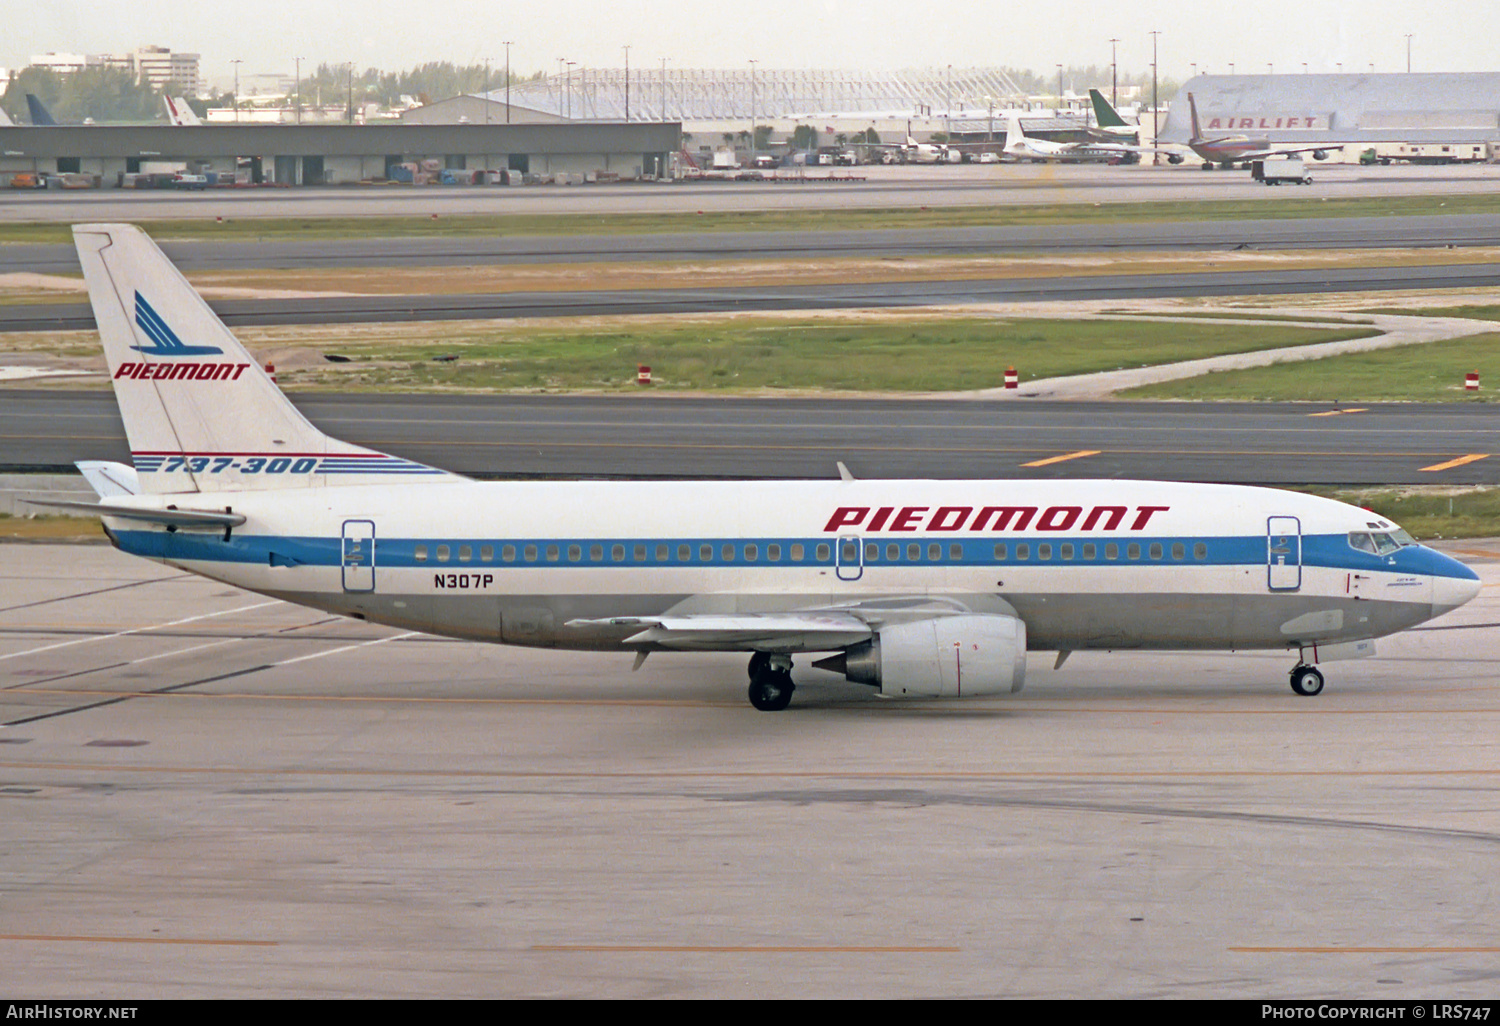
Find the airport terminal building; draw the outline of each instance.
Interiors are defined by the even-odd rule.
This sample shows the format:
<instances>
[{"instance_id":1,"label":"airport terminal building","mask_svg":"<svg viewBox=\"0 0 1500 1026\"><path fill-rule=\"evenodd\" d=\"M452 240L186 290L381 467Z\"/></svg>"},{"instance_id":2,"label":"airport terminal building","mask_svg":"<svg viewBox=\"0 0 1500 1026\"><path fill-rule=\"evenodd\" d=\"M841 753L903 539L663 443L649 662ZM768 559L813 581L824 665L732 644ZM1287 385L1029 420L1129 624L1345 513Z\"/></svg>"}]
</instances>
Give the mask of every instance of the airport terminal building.
<instances>
[{"instance_id":1,"label":"airport terminal building","mask_svg":"<svg viewBox=\"0 0 1500 1026\"><path fill-rule=\"evenodd\" d=\"M173 168L203 173L237 172L242 184L348 184L401 177L392 170L406 165L440 178L443 172L510 172L528 174L626 178L665 172L669 154L678 148L681 131L679 123L643 122L617 123L367 124L330 125L64 126L0 128L0 187L19 174L77 175L111 188L132 180L128 176Z\"/></svg>"}]
</instances>

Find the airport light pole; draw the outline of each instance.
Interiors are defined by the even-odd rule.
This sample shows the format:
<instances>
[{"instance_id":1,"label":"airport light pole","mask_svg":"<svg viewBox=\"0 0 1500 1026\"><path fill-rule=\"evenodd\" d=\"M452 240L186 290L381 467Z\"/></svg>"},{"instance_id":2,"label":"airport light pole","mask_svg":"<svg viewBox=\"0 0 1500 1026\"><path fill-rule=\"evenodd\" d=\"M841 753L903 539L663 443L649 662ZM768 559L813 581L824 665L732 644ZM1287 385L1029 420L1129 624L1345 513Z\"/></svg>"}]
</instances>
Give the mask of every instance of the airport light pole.
<instances>
[{"instance_id":1,"label":"airport light pole","mask_svg":"<svg viewBox=\"0 0 1500 1026\"><path fill-rule=\"evenodd\" d=\"M511 77L510 49L513 44L512 41L502 41L505 48L505 68L506 122L508 125L511 121L510 99Z\"/></svg>"},{"instance_id":2,"label":"airport light pole","mask_svg":"<svg viewBox=\"0 0 1500 1026\"><path fill-rule=\"evenodd\" d=\"M629 93L630 84L629 77L629 55L630 45L624 45L622 48L624 52L624 117L627 124L630 120Z\"/></svg>"},{"instance_id":3,"label":"airport light pole","mask_svg":"<svg viewBox=\"0 0 1500 1026\"><path fill-rule=\"evenodd\" d=\"M1062 107L1063 81L1063 65L1059 63L1056 65L1058 74L1058 86L1056 110L1060 117Z\"/></svg>"},{"instance_id":4,"label":"airport light pole","mask_svg":"<svg viewBox=\"0 0 1500 1026\"><path fill-rule=\"evenodd\" d=\"M346 62L347 80L346 123L353 124L353 62Z\"/></svg>"},{"instance_id":5,"label":"airport light pole","mask_svg":"<svg viewBox=\"0 0 1500 1026\"><path fill-rule=\"evenodd\" d=\"M299 125L301 120L300 97L300 62L302 58L299 56L293 58L295 66L295 80L296 84L295 91L295 123Z\"/></svg>"},{"instance_id":6,"label":"airport light pole","mask_svg":"<svg viewBox=\"0 0 1500 1026\"><path fill-rule=\"evenodd\" d=\"M1112 90L1111 101L1112 105L1118 107L1118 76L1117 45L1120 40L1116 37L1109 40L1112 50L1111 72L1112 70Z\"/></svg>"},{"instance_id":7,"label":"airport light pole","mask_svg":"<svg viewBox=\"0 0 1500 1026\"><path fill-rule=\"evenodd\" d=\"M1158 42L1159 30L1153 30L1149 33L1152 37L1153 54L1152 58L1153 112L1153 127L1152 146L1156 148L1156 141L1159 135L1158 65ZM1160 152L1153 152L1153 166L1160 166Z\"/></svg>"},{"instance_id":8,"label":"airport light pole","mask_svg":"<svg viewBox=\"0 0 1500 1026\"><path fill-rule=\"evenodd\" d=\"M234 89L233 98L234 118L236 122L239 120L238 101L239 77L239 66L243 61L240 59L232 59L231 62L234 67Z\"/></svg>"},{"instance_id":9,"label":"airport light pole","mask_svg":"<svg viewBox=\"0 0 1500 1026\"><path fill-rule=\"evenodd\" d=\"M661 119L664 123L668 120L667 115L667 78L666 65L669 58L661 57L661 80L660 84L661 100Z\"/></svg>"},{"instance_id":10,"label":"airport light pole","mask_svg":"<svg viewBox=\"0 0 1500 1026\"><path fill-rule=\"evenodd\" d=\"M1273 62L1268 62L1267 66L1268 68L1268 75L1274 74L1273 66Z\"/></svg>"},{"instance_id":11,"label":"airport light pole","mask_svg":"<svg viewBox=\"0 0 1500 1026\"><path fill-rule=\"evenodd\" d=\"M1411 64L1412 42L1413 34L1409 33L1405 35L1406 43L1406 50L1407 63L1406 72L1410 74L1412 69Z\"/></svg>"},{"instance_id":12,"label":"airport light pole","mask_svg":"<svg viewBox=\"0 0 1500 1026\"><path fill-rule=\"evenodd\" d=\"M490 122L490 101L489 97L490 87L490 70L491 58L487 57L484 60L485 70L483 88L485 100L485 122L487 126Z\"/></svg>"},{"instance_id":13,"label":"airport light pole","mask_svg":"<svg viewBox=\"0 0 1500 1026\"><path fill-rule=\"evenodd\" d=\"M750 154L752 168L756 163L756 98L755 65L759 62L755 59L749 59L750 68L751 102L751 116L750 120L751 126Z\"/></svg>"},{"instance_id":14,"label":"airport light pole","mask_svg":"<svg viewBox=\"0 0 1500 1026\"><path fill-rule=\"evenodd\" d=\"M570 120L572 116L571 102L572 98L572 72L573 68L577 62L567 61L567 116Z\"/></svg>"}]
</instances>

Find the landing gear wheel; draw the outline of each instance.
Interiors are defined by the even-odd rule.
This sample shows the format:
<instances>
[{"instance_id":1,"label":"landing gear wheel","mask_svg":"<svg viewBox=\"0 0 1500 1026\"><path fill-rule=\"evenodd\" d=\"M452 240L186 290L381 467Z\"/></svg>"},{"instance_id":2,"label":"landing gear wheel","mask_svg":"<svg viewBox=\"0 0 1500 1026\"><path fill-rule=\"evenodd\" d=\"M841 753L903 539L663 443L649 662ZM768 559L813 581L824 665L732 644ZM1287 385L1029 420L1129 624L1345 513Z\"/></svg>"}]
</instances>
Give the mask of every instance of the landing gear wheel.
<instances>
[{"instance_id":1,"label":"landing gear wheel","mask_svg":"<svg viewBox=\"0 0 1500 1026\"><path fill-rule=\"evenodd\" d=\"M748 671L749 680L753 681L760 675L768 671L770 664L770 656L763 652L755 652L749 660Z\"/></svg>"},{"instance_id":2,"label":"landing gear wheel","mask_svg":"<svg viewBox=\"0 0 1500 1026\"><path fill-rule=\"evenodd\" d=\"M789 672L768 669L752 679L748 689L748 698L753 707L760 711L771 712L784 710L789 706L795 688Z\"/></svg>"},{"instance_id":3,"label":"landing gear wheel","mask_svg":"<svg viewBox=\"0 0 1500 1026\"><path fill-rule=\"evenodd\" d=\"M1290 678L1290 686L1295 693L1302 696L1317 696L1324 688L1324 678L1319 670L1311 666L1298 666L1291 671Z\"/></svg>"}]
</instances>

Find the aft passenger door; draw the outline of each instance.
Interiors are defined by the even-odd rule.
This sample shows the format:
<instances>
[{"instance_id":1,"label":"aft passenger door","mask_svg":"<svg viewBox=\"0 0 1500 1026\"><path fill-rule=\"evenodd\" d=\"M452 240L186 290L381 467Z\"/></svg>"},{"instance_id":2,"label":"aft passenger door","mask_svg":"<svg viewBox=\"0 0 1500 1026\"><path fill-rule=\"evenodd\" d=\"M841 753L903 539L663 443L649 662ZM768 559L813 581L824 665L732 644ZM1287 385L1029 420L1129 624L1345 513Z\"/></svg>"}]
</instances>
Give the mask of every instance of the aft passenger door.
<instances>
[{"instance_id":1,"label":"aft passenger door","mask_svg":"<svg viewBox=\"0 0 1500 1026\"><path fill-rule=\"evenodd\" d=\"M375 526L372 520L346 520L343 525L341 560L343 589L347 592L373 592L375 588Z\"/></svg>"},{"instance_id":2,"label":"aft passenger door","mask_svg":"<svg viewBox=\"0 0 1500 1026\"><path fill-rule=\"evenodd\" d=\"M1287 516L1273 516L1268 518L1268 589L1272 591L1295 591L1300 589L1302 556L1299 518Z\"/></svg>"}]
</instances>

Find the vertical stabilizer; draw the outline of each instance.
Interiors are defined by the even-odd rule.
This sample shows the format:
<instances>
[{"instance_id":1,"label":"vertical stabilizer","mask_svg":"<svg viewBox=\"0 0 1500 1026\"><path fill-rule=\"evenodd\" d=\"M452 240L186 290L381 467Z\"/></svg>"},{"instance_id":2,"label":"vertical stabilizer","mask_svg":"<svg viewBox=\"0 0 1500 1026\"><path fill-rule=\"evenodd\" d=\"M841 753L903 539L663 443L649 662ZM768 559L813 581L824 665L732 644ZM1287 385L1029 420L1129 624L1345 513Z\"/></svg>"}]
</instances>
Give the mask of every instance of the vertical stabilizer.
<instances>
[{"instance_id":1,"label":"vertical stabilizer","mask_svg":"<svg viewBox=\"0 0 1500 1026\"><path fill-rule=\"evenodd\" d=\"M55 126L57 123L37 96L28 92L25 96L27 103L29 116L33 126Z\"/></svg>"},{"instance_id":2,"label":"vertical stabilizer","mask_svg":"<svg viewBox=\"0 0 1500 1026\"><path fill-rule=\"evenodd\" d=\"M1197 141L1203 138L1199 123L1199 119L1193 94L1188 92L1187 96L1190 109L1190 120L1191 124L1192 140Z\"/></svg>"},{"instance_id":3,"label":"vertical stabilizer","mask_svg":"<svg viewBox=\"0 0 1500 1026\"><path fill-rule=\"evenodd\" d=\"M1131 127L1118 113L1114 107L1103 96L1099 90L1090 88L1089 94L1094 111L1096 120L1100 128L1109 129L1127 128Z\"/></svg>"},{"instance_id":4,"label":"vertical stabilizer","mask_svg":"<svg viewBox=\"0 0 1500 1026\"><path fill-rule=\"evenodd\" d=\"M1017 152L1023 150L1026 142L1026 137L1022 128L1019 116L1013 112L1007 116L1006 142L1004 148L1006 152Z\"/></svg>"},{"instance_id":5,"label":"vertical stabilizer","mask_svg":"<svg viewBox=\"0 0 1500 1026\"><path fill-rule=\"evenodd\" d=\"M460 480L445 472L329 438L305 419L152 241L132 225L75 225L75 241L141 489L145 493L279 489L392 480L392 476Z\"/></svg>"}]
</instances>

